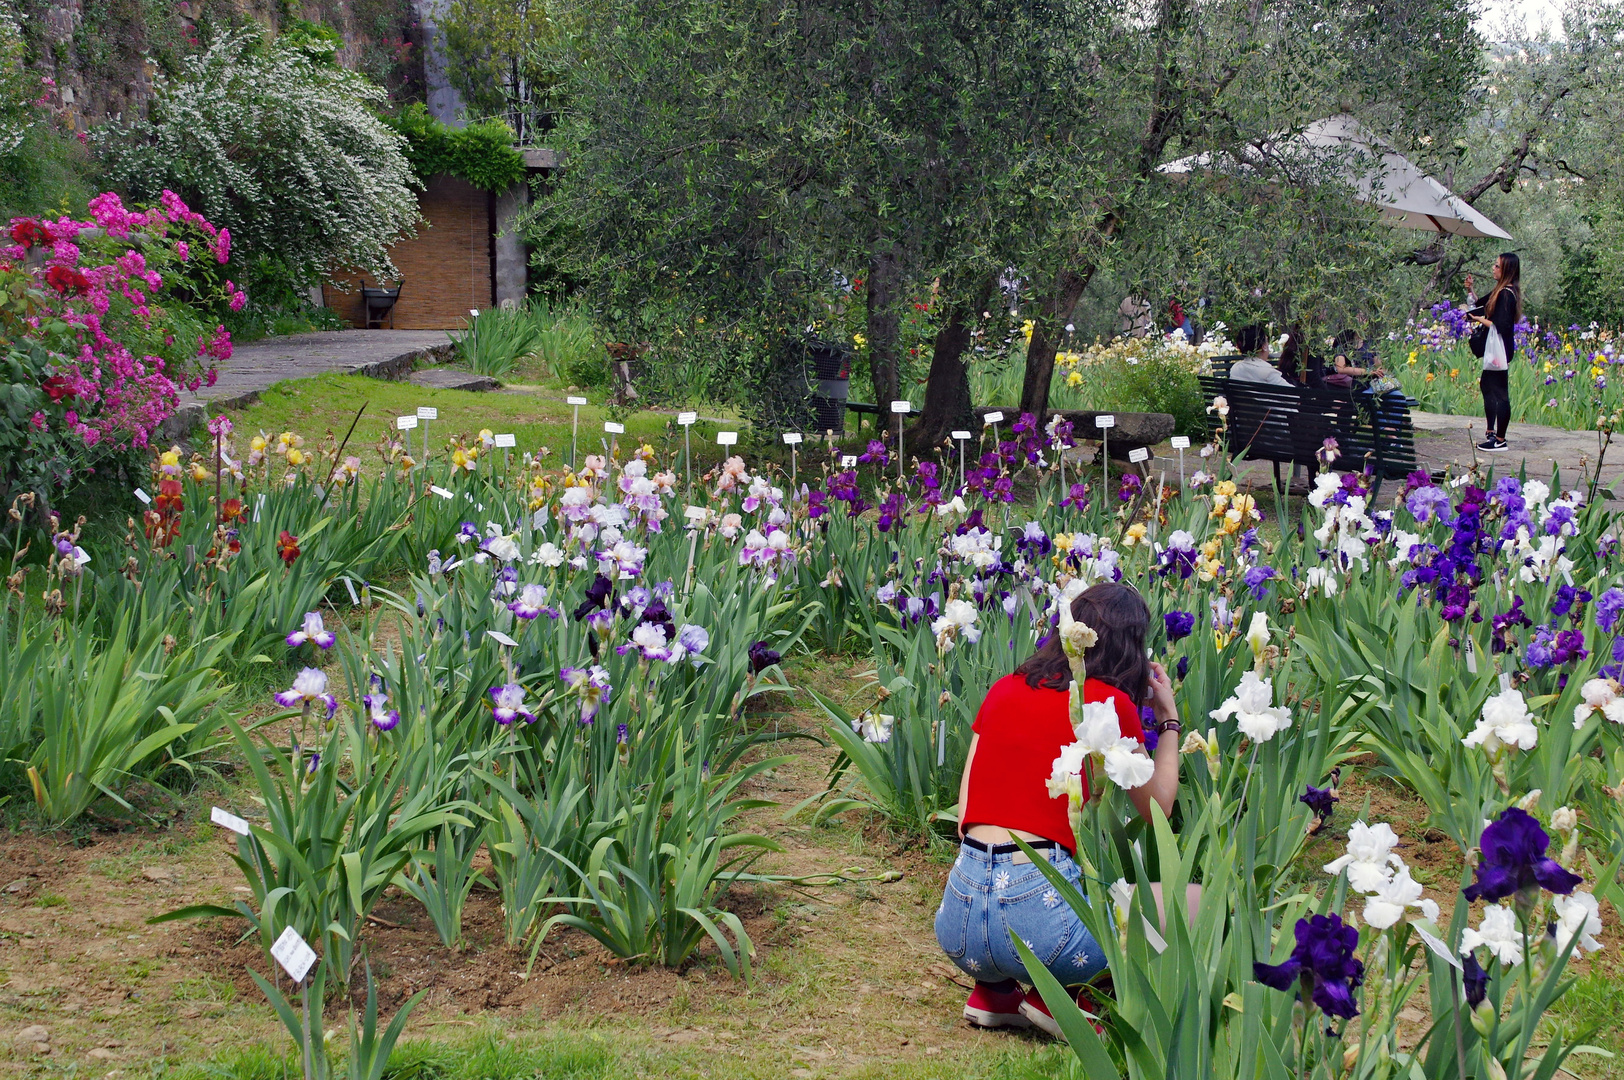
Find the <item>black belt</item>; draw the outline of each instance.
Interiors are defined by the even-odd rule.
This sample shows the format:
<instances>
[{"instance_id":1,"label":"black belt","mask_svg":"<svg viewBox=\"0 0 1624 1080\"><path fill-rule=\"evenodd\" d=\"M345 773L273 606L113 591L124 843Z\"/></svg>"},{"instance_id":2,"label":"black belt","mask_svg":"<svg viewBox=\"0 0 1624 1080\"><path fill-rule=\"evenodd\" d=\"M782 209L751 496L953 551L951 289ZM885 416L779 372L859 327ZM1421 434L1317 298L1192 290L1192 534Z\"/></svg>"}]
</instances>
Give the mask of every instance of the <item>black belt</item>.
<instances>
[{"instance_id":1,"label":"black belt","mask_svg":"<svg viewBox=\"0 0 1624 1080\"><path fill-rule=\"evenodd\" d=\"M990 845L975 838L966 836L962 841L963 845L990 854L1008 854L1020 851L1020 846L1013 842L999 843ZM1047 839L1041 839L1027 842L1027 846L1035 850L1047 850L1061 846L1057 842Z\"/></svg>"}]
</instances>

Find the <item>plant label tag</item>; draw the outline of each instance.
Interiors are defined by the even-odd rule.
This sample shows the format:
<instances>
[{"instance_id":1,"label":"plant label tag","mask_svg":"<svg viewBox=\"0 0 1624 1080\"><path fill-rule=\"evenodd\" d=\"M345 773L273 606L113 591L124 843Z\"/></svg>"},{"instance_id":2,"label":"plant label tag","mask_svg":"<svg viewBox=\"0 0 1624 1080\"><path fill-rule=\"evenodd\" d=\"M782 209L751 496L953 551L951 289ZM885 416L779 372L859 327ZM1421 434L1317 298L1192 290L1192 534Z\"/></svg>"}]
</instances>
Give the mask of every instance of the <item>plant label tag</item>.
<instances>
[{"instance_id":1,"label":"plant label tag","mask_svg":"<svg viewBox=\"0 0 1624 1080\"><path fill-rule=\"evenodd\" d=\"M1566 567L1562 567L1562 574L1566 585L1571 588L1573 585L1573 580L1570 569Z\"/></svg>"},{"instance_id":2,"label":"plant label tag","mask_svg":"<svg viewBox=\"0 0 1624 1080\"><path fill-rule=\"evenodd\" d=\"M449 500L454 499L454 493L442 487L435 485L431 485L429 490L434 494L442 498Z\"/></svg>"},{"instance_id":3,"label":"plant label tag","mask_svg":"<svg viewBox=\"0 0 1624 1080\"><path fill-rule=\"evenodd\" d=\"M992 411L983 415L983 426L999 423L1005 418L1001 411Z\"/></svg>"},{"instance_id":4,"label":"plant label tag","mask_svg":"<svg viewBox=\"0 0 1624 1080\"><path fill-rule=\"evenodd\" d=\"M1143 462L1149 459L1150 453L1147 448L1140 447L1129 450L1128 459L1131 463L1138 463Z\"/></svg>"},{"instance_id":5,"label":"plant label tag","mask_svg":"<svg viewBox=\"0 0 1624 1080\"><path fill-rule=\"evenodd\" d=\"M138 486L134 491L134 496L144 504L151 505L151 496Z\"/></svg>"},{"instance_id":6,"label":"plant label tag","mask_svg":"<svg viewBox=\"0 0 1624 1080\"><path fill-rule=\"evenodd\" d=\"M1153 552L1158 558L1162 555L1164 550L1162 545L1158 542L1153 543Z\"/></svg>"},{"instance_id":7,"label":"plant label tag","mask_svg":"<svg viewBox=\"0 0 1624 1080\"><path fill-rule=\"evenodd\" d=\"M252 520L257 523L260 519L261 512L265 504L266 496L263 492L257 496L253 518Z\"/></svg>"},{"instance_id":8,"label":"plant label tag","mask_svg":"<svg viewBox=\"0 0 1624 1080\"><path fill-rule=\"evenodd\" d=\"M855 468L858 463L858 455L843 455L841 459L841 466L846 469Z\"/></svg>"},{"instance_id":9,"label":"plant label tag","mask_svg":"<svg viewBox=\"0 0 1624 1080\"><path fill-rule=\"evenodd\" d=\"M1511 684L1512 676L1510 672L1501 672L1499 676L1499 684L1502 693L1512 690Z\"/></svg>"},{"instance_id":10,"label":"plant label tag","mask_svg":"<svg viewBox=\"0 0 1624 1080\"><path fill-rule=\"evenodd\" d=\"M621 423L610 421L605 421L602 429L607 433L614 434L621 434L625 433L625 425Z\"/></svg>"},{"instance_id":11,"label":"plant label tag","mask_svg":"<svg viewBox=\"0 0 1624 1080\"><path fill-rule=\"evenodd\" d=\"M485 635L491 639L502 645L510 647L515 647L519 644L515 639L501 632L493 630L488 630Z\"/></svg>"},{"instance_id":12,"label":"plant label tag","mask_svg":"<svg viewBox=\"0 0 1624 1080\"><path fill-rule=\"evenodd\" d=\"M971 432L966 430L955 430L951 432L951 436L954 440L965 441L971 438Z\"/></svg>"},{"instance_id":13,"label":"plant label tag","mask_svg":"<svg viewBox=\"0 0 1624 1080\"><path fill-rule=\"evenodd\" d=\"M895 400L890 403L890 411L895 414L908 414L911 410L911 403L906 400Z\"/></svg>"},{"instance_id":14,"label":"plant label tag","mask_svg":"<svg viewBox=\"0 0 1624 1080\"><path fill-rule=\"evenodd\" d=\"M493 441L496 448L516 448L516 438L514 434L510 433L500 433L495 435Z\"/></svg>"},{"instance_id":15,"label":"plant label tag","mask_svg":"<svg viewBox=\"0 0 1624 1080\"><path fill-rule=\"evenodd\" d=\"M676 423L681 426L690 426L697 422L697 412L689 411L685 412L679 412L676 419Z\"/></svg>"},{"instance_id":16,"label":"plant label tag","mask_svg":"<svg viewBox=\"0 0 1624 1080\"><path fill-rule=\"evenodd\" d=\"M738 438L738 433L735 431L723 431L716 434L716 444L726 446L736 445Z\"/></svg>"},{"instance_id":17,"label":"plant label tag","mask_svg":"<svg viewBox=\"0 0 1624 1080\"><path fill-rule=\"evenodd\" d=\"M479 309L469 309L469 315L473 318L477 319L479 315Z\"/></svg>"},{"instance_id":18,"label":"plant label tag","mask_svg":"<svg viewBox=\"0 0 1624 1080\"><path fill-rule=\"evenodd\" d=\"M76 546L73 550L73 556L76 565L81 567L91 562L91 556L81 548Z\"/></svg>"},{"instance_id":19,"label":"plant label tag","mask_svg":"<svg viewBox=\"0 0 1624 1080\"><path fill-rule=\"evenodd\" d=\"M1169 440L1171 448L1178 450L1188 449L1190 446L1190 440L1188 436L1174 436Z\"/></svg>"},{"instance_id":20,"label":"plant label tag","mask_svg":"<svg viewBox=\"0 0 1624 1080\"><path fill-rule=\"evenodd\" d=\"M783 433L782 438L784 444L793 446L801 444L803 440L801 433Z\"/></svg>"},{"instance_id":21,"label":"plant label tag","mask_svg":"<svg viewBox=\"0 0 1624 1080\"><path fill-rule=\"evenodd\" d=\"M1424 929L1417 922L1413 921L1409 923L1421 939L1433 953L1457 970L1464 970L1461 962L1453 953L1446 943Z\"/></svg>"},{"instance_id":22,"label":"plant label tag","mask_svg":"<svg viewBox=\"0 0 1624 1080\"><path fill-rule=\"evenodd\" d=\"M437 407L429 406L421 406L416 409L416 416L422 420L435 420L438 418Z\"/></svg>"},{"instance_id":23,"label":"plant label tag","mask_svg":"<svg viewBox=\"0 0 1624 1080\"><path fill-rule=\"evenodd\" d=\"M1477 674L1478 670L1474 637L1468 632L1463 634L1463 648L1467 670L1471 674Z\"/></svg>"},{"instance_id":24,"label":"plant label tag","mask_svg":"<svg viewBox=\"0 0 1624 1080\"><path fill-rule=\"evenodd\" d=\"M316 953L292 927L288 925L270 949L272 955L295 983L301 982L317 958Z\"/></svg>"},{"instance_id":25,"label":"plant label tag","mask_svg":"<svg viewBox=\"0 0 1624 1080\"><path fill-rule=\"evenodd\" d=\"M1097 429L1108 429L1116 426L1116 420L1113 414L1103 414L1095 416L1095 425Z\"/></svg>"},{"instance_id":26,"label":"plant label tag","mask_svg":"<svg viewBox=\"0 0 1624 1080\"><path fill-rule=\"evenodd\" d=\"M418 425L418 418L414 414L407 416L402 416L397 418L396 425L398 430L408 430L415 429Z\"/></svg>"},{"instance_id":27,"label":"plant label tag","mask_svg":"<svg viewBox=\"0 0 1624 1080\"><path fill-rule=\"evenodd\" d=\"M707 507L690 505L685 508L684 512L686 520L695 521L703 520L710 514Z\"/></svg>"},{"instance_id":28,"label":"plant label tag","mask_svg":"<svg viewBox=\"0 0 1624 1080\"><path fill-rule=\"evenodd\" d=\"M211 810L210 819L212 823L236 834L244 836L249 835L250 827L247 821L240 817L229 812L215 805Z\"/></svg>"},{"instance_id":29,"label":"plant label tag","mask_svg":"<svg viewBox=\"0 0 1624 1080\"><path fill-rule=\"evenodd\" d=\"M359 599L354 587L353 583L349 577L345 575L342 579L349 595L352 601L352 606L359 606Z\"/></svg>"},{"instance_id":30,"label":"plant label tag","mask_svg":"<svg viewBox=\"0 0 1624 1080\"><path fill-rule=\"evenodd\" d=\"M583 406L588 404L587 398L578 396L566 396L566 403L572 406Z\"/></svg>"}]
</instances>

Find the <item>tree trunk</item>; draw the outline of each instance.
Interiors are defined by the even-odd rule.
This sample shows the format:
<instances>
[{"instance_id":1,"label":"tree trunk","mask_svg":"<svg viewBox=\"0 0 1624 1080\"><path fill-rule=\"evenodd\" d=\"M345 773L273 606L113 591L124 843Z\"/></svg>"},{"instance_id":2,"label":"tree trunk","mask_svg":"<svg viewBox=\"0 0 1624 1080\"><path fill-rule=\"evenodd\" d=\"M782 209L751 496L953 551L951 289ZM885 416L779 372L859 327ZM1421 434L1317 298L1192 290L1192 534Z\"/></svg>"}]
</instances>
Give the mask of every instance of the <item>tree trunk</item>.
<instances>
[{"instance_id":1,"label":"tree trunk","mask_svg":"<svg viewBox=\"0 0 1624 1080\"><path fill-rule=\"evenodd\" d=\"M967 365L963 357L971 343L971 328L977 313L986 305L991 291L991 282L985 279L967 302L951 305L948 320L935 337L922 414L906 437L918 453L924 451L948 438L955 427L974 427Z\"/></svg>"},{"instance_id":2,"label":"tree trunk","mask_svg":"<svg viewBox=\"0 0 1624 1080\"><path fill-rule=\"evenodd\" d=\"M882 242L871 256L867 289L867 319L866 324L872 383L876 403L885 415L890 401L900 397L899 365L901 305L900 301L901 269L895 248Z\"/></svg>"},{"instance_id":3,"label":"tree trunk","mask_svg":"<svg viewBox=\"0 0 1624 1080\"><path fill-rule=\"evenodd\" d=\"M1051 292L1039 304L1034 319L1033 333L1028 346L1020 409L1042 419L1046 410L1059 337L1051 328L1060 326L1074 309L1096 268L1091 265L1077 271L1063 270L1057 276Z\"/></svg>"}]
</instances>

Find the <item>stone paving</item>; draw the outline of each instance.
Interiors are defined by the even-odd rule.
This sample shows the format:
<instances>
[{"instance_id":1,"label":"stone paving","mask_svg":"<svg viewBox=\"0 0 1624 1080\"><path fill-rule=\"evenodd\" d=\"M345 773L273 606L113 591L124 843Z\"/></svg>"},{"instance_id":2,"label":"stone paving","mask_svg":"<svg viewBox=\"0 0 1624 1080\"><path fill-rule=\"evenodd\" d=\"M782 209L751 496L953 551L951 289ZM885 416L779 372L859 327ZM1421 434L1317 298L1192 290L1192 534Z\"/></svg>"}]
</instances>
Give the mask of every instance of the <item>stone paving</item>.
<instances>
[{"instance_id":1,"label":"stone paving","mask_svg":"<svg viewBox=\"0 0 1624 1080\"><path fill-rule=\"evenodd\" d=\"M253 402L260 391L282 380L307 377L335 371L395 379L405 378L415 365L443 361L449 350L449 336L443 331L346 330L308 333L268 338L235 347L231 358L222 365L214 387L200 387L196 394L182 393L182 405L205 402L225 407L240 407Z\"/></svg>"},{"instance_id":2,"label":"stone paving","mask_svg":"<svg viewBox=\"0 0 1624 1080\"><path fill-rule=\"evenodd\" d=\"M1562 485L1570 486L1595 475L1600 445L1596 431L1576 431L1514 422L1507 431L1508 452L1484 454L1475 450L1475 443L1483 438L1483 421L1481 417L1414 412L1413 417L1418 458L1431 470L1469 468L1474 462L1485 467L1492 465L1497 475L1513 474L1525 467L1528 477L1548 480L1559 472ZM1601 487L1624 497L1619 481L1624 479L1624 439L1620 439L1606 449L1600 476Z\"/></svg>"}]
</instances>

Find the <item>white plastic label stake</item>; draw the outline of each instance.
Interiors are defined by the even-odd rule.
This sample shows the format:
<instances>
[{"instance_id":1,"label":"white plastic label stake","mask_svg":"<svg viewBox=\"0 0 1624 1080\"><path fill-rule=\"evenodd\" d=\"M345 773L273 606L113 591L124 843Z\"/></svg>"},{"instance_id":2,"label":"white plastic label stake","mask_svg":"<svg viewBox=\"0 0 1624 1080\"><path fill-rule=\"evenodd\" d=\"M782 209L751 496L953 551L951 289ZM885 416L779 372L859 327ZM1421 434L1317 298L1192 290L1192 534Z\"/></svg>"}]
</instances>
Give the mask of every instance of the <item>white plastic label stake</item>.
<instances>
[{"instance_id":1,"label":"white plastic label stake","mask_svg":"<svg viewBox=\"0 0 1624 1080\"><path fill-rule=\"evenodd\" d=\"M426 420L435 420L438 418L437 407L429 406L421 406L416 409L416 415L419 419Z\"/></svg>"},{"instance_id":2,"label":"white plastic label stake","mask_svg":"<svg viewBox=\"0 0 1624 1080\"><path fill-rule=\"evenodd\" d=\"M519 644L516 640L501 632L493 630L487 630L486 636L502 645L510 647L515 647Z\"/></svg>"},{"instance_id":3,"label":"white plastic label stake","mask_svg":"<svg viewBox=\"0 0 1624 1080\"><path fill-rule=\"evenodd\" d=\"M588 404L586 397L572 396L566 397L566 403L572 406L583 406Z\"/></svg>"},{"instance_id":4,"label":"white plastic label stake","mask_svg":"<svg viewBox=\"0 0 1624 1080\"><path fill-rule=\"evenodd\" d=\"M621 434L625 433L625 425L621 423L610 421L605 421L602 429L607 433L614 434Z\"/></svg>"},{"instance_id":5,"label":"white plastic label stake","mask_svg":"<svg viewBox=\"0 0 1624 1080\"><path fill-rule=\"evenodd\" d=\"M1101 429L1113 428L1116 424L1116 420L1113 414L1104 414L1102 415L1096 415L1095 422L1096 428Z\"/></svg>"},{"instance_id":6,"label":"white plastic label stake","mask_svg":"<svg viewBox=\"0 0 1624 1080\"><path fill-rule=\"evenodd\" d=\"M91 556L81 548L74 547L74 560L77 566L84 566L91 562Z\"/></svg>"},{"instance_id":7,"label":"white plastic label stake","mask_svg":"<svg viewBox=\"0 0 1624 1080\"><path fill-rule=\"evenodd\" d=\"M516 447L516 438L514 434L510 433L500 433L495 435L493 440L495 448L512 448Z\"/></svg>"},{"instance_id":8,"label":"white plastic label stake","mask_svg":"<svg viewBox=\"0 0 1624 1080\"><path fill-rule=\"evenodd\" d=\"M266 496L263 492L257 495L253 520L256 524L260 519L261 512L265 504Z\"/></svg>"},{"instance_id":9,"label":"white plastic label stake","mask_svg":"<svg viewBox=\"0 0 1624 1080\"><path fill-rule=\"evenodd\" d=\"M290 925L283 932L272 946L271 953L295 983L301 982L317 959L317 954Z\"/></svg>"},{"instance_id":10,"label":"white plastic label stake","mask_svg":"<svg viewBox=\"0 0 1624 1080\"><path fill-rule=\"evenodd\" d=\"M250 827L247 821L215 805L211 810L210 819L212 823L239 835L249 835Z\"/></svg>"},{"instance_id":11,"label":"white plastic label stake","mask_svg":"<svg viewBox=\"0 0 1624 1080\"><path fill-rule=\"evenodd\" d=\"M1190 440L1188 436L1175 436L1170 439L1170 448L1182 450L1190 448Z\"/></svg>"},{"instance_id":12,"label":"white plastic label stake","mask_svg":"<svg viewBox=\"0 0 1624 1080\"><path fill-rule=\"evenodd\" d=\"M804 437L799 433L785 433L781 436L785 445L797 445L802 443Z\"/></svg>"},{"instance_id":13,"label":"white plastic label stake","mask_svg":"<svg viewBox=\"0 0 1624 1080\"><path fill-rule=\"evenodd\" d=\"M144 504L151 505L151 496L138 486L134 491L134 496Z\"/></svg>"},{"instance_id":14,"label":"white plastic label stake","mask_svg":"<svg viewBox=\"0 0 1624 1080\"><path fill-rule=\"evenodd\" d=\"M857 455L843 455L841 459L842 468L855 468L858 463L858 459Z\"/></svg>"},{"instance_id":15,"label":"white plastic label stake","mask_svg":"<svg viewBox=\"0 0 1624 1080\"><path fill-rule=\"evenodd\" d=\"M676 419L676 423L681 426L690 426L697 422L697 413L691 411L687 412L679 412Z\"/></svg>"},{"instance_id":16,"label":"white plastic label stake","mask_svg":"<svg viewBox=\"0 0 1624 1080\"><path fill-rule=\"evenodd\" d=\"M396 425L398 430L408 430L415 429L418 425L418 417L413 414L408 416L402 416L397 418Z\"/></svg>"},{"instance_id":17,"label":"white plastic label stake","mask_svg":"<svg viewBox=\"0 0 1624 1080\"><path fill-rule=\"evenodd\" d=\"M737 444L738 434L736 431L723 431L716 434L716 444L724 446L729 446Z\"/></svg>"},{"instance_id":18,"label":"white plastic label stake","mask_svg":"<svg viewBox=\"0 0 1624 1080\"><path fill-rule=\"evenodd\" d=\"M454 499L454 493L442 487L435 485L431 485L429 490L434 494L442 498L449 500Z\"/></svg>"},{"instance_id":19,"label":"white plastic label stake","mask_svg":"<svg viewBox=\"0 0 1624 1080\"><path fill-rule=\"evenodd\" d=\"M1478 673L1478 669L1474 639L1469 632L1464 632L1462 642L1466 666L1469 673L1474 675Z\"/></svg>"},{"instance_id":20,"label":"white plastic label stake","mask_svg":"<svg viewBox=\"0 0 1624 1080\"><path fill-rule=\"evenodd\" d=\"M1150 456L1150 451L1146 448L1141 447L1130 450L1128 456L1128 460L1132 463L1139 463L1148 460Z\"/></svg>"},{"instance_id":21,"label":"white plastic label stake","mask_svg":"<svg viewBox=\"0 0 1624 1080\"><path fill-rule=\"evenodd\" d=\"M708 515L709 511L706 507L690 505L686 507L684 512L686 520L696 521L705 519Z\"/></svg>"},{"instance_id":22,"label":"white plastic label stake","mask_svg":"<svg viewBox=\"0 0 1624 1080\"><path fill-rule=\"evenodd\" d=\"M895 414L908 414L911 410L911 403L906 400L895 400L890 403L890 411Z\"/></svg>"},{"instance_id":23,"label":"white plastic label stake","mask_svg":"<svg viewBox=\"0 0 1624 1080\"><path fill-rule=\"evenodd\" d=\"M1502 694L1512 689L1511 683L1512 675L1508 672L1502 672L1499 676L1499 681L1500 687Z\"/></svg>"},{"instance_id":24,"label":"white plastic label stake","mask_svg":"<svg viewBox=\"0 0 1624 1080\"><path fill-rule=\"evenodd\" d=\"M354 587L353 583L349 577L346 576L342 578L352 602L352 606L358 606L359 599Z\"/></svg>"},{"instance_id":25,"label":"white plastic label stake","mask_svg":"<svg viewBox=\"0 0 1624 1080\"><path fill-rule=\"evenodd\" d=\"M1562 570L1562 574L1566 585L1573 587L1573 580L1571 572L1568 568L1564 567Z\"/></svg>"},{"instance_id":26,"label":"white plastic label stake","mask_svg":"<svg viewBox=\"0 0 1624 1080\"><path fill-rule=\"evenodd\" d=\"M1001 411L994 411L984 414L983 419L984 426L999 423L1005 418Z\"/></svg>"},{"instance_id":27,"label":"white plastic label stake","mask_svg":"<svg viewBox=\"0 0 1624 1080\"><path fill-rule=\"evenodd\" d=\"M972 437L971 432L964 430L955 430L951 432L951 436L954 440L963 441L970 439Z\"/></svg>"}]
</instances>

